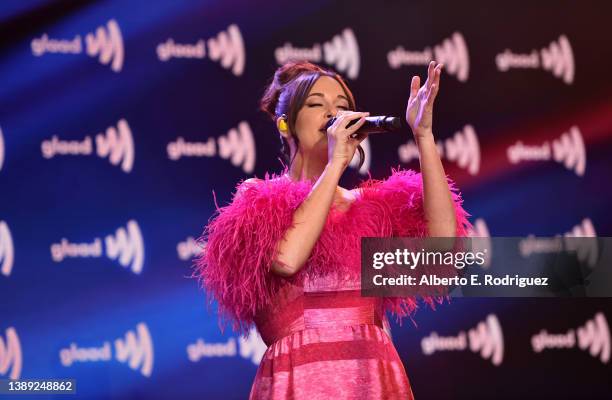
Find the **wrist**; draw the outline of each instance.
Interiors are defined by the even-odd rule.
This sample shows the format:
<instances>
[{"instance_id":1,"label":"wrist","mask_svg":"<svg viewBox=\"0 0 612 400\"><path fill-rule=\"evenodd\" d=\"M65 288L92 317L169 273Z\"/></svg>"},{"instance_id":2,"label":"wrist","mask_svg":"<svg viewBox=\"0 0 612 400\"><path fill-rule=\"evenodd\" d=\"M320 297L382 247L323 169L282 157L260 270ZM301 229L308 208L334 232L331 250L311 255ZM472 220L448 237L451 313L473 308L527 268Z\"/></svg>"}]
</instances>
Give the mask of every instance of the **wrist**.
<instances>
[{"instance_id":1,"label":"wrist","mask_svg":"<svg viewBox=\"0 0 612 400\"><path fill-rule=\"evenodd\" d=\"M430 128L425 130L418 130L413 132L415 140L417 144L421 142L426 142L430 141L435 142L433 132Z\"/></svg>"},{"instance_id":2,"label":"wrist","mask_svg":"<svg viewBox=\"0 0 612 400\"><path fill-rule=\"evenodd\" d=\"M328 163L325 168L326 172L330 173L339 178L341 176L345 169L347 165L345 165L342 161L333 160L329 162Z\"/></svg>"}]
</instances>

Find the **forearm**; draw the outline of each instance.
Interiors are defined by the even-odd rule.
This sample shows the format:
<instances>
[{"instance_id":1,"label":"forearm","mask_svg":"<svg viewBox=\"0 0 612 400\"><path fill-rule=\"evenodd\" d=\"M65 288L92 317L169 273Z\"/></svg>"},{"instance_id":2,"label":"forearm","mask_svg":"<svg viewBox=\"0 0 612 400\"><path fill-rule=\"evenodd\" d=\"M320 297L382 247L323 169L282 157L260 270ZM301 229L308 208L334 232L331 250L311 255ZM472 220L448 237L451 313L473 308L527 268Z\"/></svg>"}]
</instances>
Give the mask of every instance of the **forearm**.
<instances>
[{"instance_id":1,"label":"forearm","mask_svg":"<svg viewBox=\"0 0 612 400\"><path fill-rule=\"evenodd\" d=\"M308 259L326 223L329 211L334 199L334 195L339 181L344 169L339 164L328 164L323 172L313 187L309 195L298 208L293 215L293 226L285 234L279 243L279 251L278 256L272 266L272 271L282 276L290 276L299 271Z\"/></svg>"},{"instance_id":2,"label":"forearm","mask_svg":"<svg viewBox=\"0 0 612 400\"><path fill-rule=\"evenodd\" d=\"M448 237L455 236L456 232L456 221L455 210L450 190L448 185L443 167L436 145L433 133L430 131L425 134L418 135L416 140L420 156L420 165L423 182L423 198L425 215L427 222L428 232L428 236L435 237Z\"/></svg>"}]
</instances>

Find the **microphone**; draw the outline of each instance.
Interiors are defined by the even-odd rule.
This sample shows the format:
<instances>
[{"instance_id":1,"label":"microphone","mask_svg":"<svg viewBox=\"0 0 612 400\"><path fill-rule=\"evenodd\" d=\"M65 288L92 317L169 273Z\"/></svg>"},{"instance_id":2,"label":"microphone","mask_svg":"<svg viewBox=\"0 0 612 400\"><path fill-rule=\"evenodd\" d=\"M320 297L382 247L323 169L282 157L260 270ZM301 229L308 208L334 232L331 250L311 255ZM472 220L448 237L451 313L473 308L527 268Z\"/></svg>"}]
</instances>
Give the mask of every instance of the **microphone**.
<instances>
[{"instance_id":1,"label":"microphone","mask_svg":"<svg viewBox=\"0 0 612 400\"><path fill-rule=\"evenodd\" d=\"M366 133L371 134L376 133L391 132L399 130L402 126L400 118L388 116L368 116L362 126L349 137L353 138ZM329 127L336 121L336 117L332 117L321 131L326 132ZM347 124L346 128L348 128L359 121L359 117L352 120Z\"/></svg>"}]
</instances>

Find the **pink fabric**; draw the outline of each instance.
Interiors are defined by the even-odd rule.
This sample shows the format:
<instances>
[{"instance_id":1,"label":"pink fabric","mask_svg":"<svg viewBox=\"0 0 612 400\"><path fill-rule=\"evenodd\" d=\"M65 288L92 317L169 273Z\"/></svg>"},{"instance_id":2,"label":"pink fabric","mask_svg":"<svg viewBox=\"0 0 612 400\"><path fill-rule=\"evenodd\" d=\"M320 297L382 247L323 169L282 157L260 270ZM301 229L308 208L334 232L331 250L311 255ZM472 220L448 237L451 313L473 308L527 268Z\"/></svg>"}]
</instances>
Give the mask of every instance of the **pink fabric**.
<instances>
[{"instance_id":1,"label":"pink fabric","mask_svg":"<svg viewBox=\"0 0 612 400\"><path fill-rule=\"evenodd\" d=\"M386 181L368 180L360 185L359 196L347 211L343 212L332 206L324 229L305 266L289 280L270 272L271 261L279 254L276 245L292 224L292 214L311 191L312 185L309 181L295 182L286 177L266 174L265 179L253 183L241 182L230 206L219 208L199 239L205 246L204 251L196 258L194 274L206 290L209 303L217 301L221 330L225 328L224 322L229 320L234 330L246 335L251 326L255 325L268 347L258 370L251 392L250 399L376 399L391 398L412 399L412 392L404 367L390 338L383 328L387 324L385 311L391 311L401 324L403 317L412 317L418 306L415 298L368 298L360 296L360 237L426 236L427 230L423 207L421 175L409 170L397 169ZM467 219L469 215L461 206L462 200L453 183L449 180L457 215L457 236L466 236L472 226ZM442 298L423 298L433 308Z\"/></svg>"}]
</instances>

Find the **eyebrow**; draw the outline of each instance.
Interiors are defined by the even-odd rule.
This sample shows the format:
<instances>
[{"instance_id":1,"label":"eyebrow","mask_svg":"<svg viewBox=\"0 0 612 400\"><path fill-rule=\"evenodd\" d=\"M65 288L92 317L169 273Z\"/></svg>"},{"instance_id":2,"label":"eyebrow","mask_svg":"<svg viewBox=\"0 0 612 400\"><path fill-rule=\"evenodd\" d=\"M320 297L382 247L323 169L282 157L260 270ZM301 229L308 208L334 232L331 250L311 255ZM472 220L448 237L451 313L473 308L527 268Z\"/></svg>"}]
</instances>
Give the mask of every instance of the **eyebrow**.
<instances>
[{"instance_id":1,"label":"eyebrow","mask_svg":"<svg viewBox=\"0 0 612 400\"><path fill-rule=\"evenodd\" d=\"M308 96L309 97L314 96L318 96L323 97L325 96L321 93L313 93ZM338 95L337 98L340 98L345 100L350 103L347 97L343 95Z\"/></svg>"}]
</instances>

